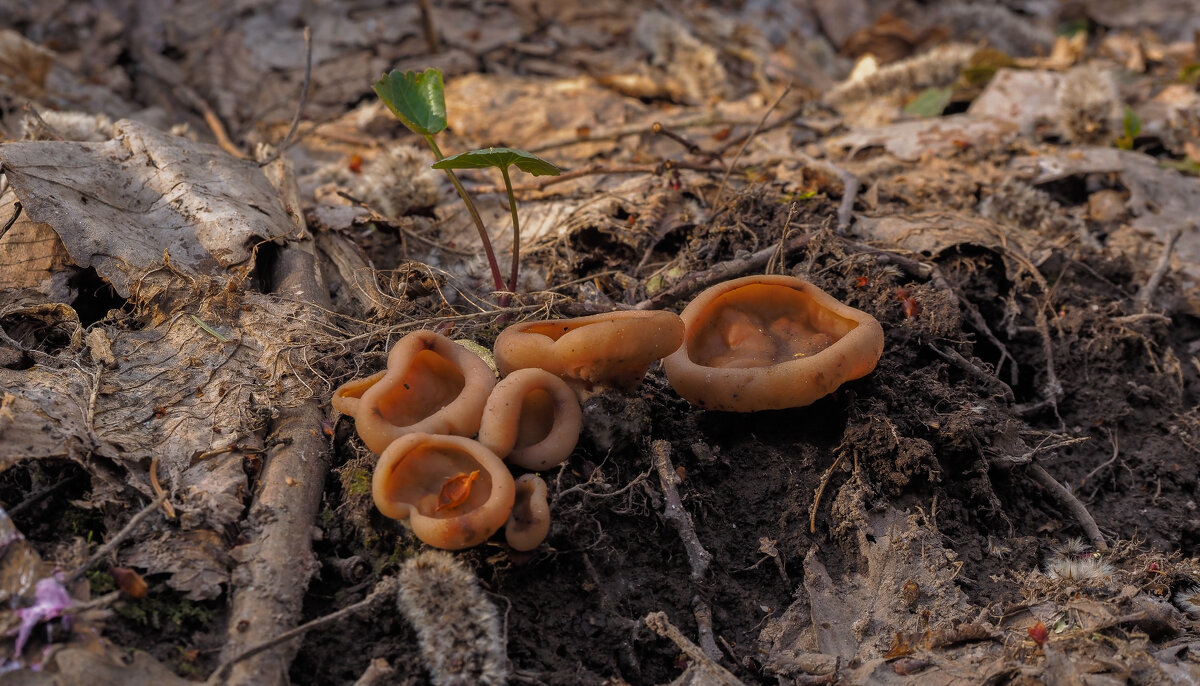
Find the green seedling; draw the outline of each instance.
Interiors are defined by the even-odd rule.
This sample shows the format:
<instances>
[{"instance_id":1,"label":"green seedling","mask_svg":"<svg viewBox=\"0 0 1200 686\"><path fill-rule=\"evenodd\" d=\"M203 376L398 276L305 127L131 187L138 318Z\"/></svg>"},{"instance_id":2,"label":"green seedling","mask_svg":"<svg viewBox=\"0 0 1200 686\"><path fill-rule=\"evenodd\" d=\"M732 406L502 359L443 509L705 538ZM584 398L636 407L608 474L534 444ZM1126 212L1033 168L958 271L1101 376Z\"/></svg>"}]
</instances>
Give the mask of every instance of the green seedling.
<instances>
[{"instance_id":1,"label":"green seedling","mask_svg":"<svg viewBox=\"0 0 1200 686\"><path fill-rule=\"evenodd\" d=\"M512 165L534 176L559 175L562 171L551 163L529 152L503 147L498 147L465 152L442 159L431 166L448 171L455 169L478 169L495 167L500 170L506 190L512 219L513 229L512 263L510 273L509 290L515 292L519 268L519 221L516 201L508 169Z\"/></svg>"},{"instance_id":2,"label":"green seedling","mask_svg":"<svg viewBox=\"0 0 1200 686\"><path fill-rule=\"evenodd\" d=\"M521 169L535 175L557 175L561 171L552 164L528 152L506 148L494 148L472 151L446 158L435 141L435 136L446 128L446 114L442 72L432 67L422 73L393 71L385 75L374 84L374 90L389 109L407 128L424 138L437 159L433 166L445 172L463 201L477 229L487 257L497 292L506 289L488 234L478 211L453 169L475 169L495 166L501 170L508 195L514 230L512 271L508 290L515 290L518 271L519 227L515 200L507 168L515 163Z\"/></svg>"},{"instance_id":3,"label":"green seedling","mask_svg":"<svg viewBox=\"0 0 1200 686\"><path fill-rule=\"evenodd\" d=\"M1140 118L1132 108L1127 106L1124 108L1123 125L1123 135L1116 140L1117 147L1124 150L1132 150L1136 137L1141 133L1141 122Z\"/></svg>"}]
</instances>

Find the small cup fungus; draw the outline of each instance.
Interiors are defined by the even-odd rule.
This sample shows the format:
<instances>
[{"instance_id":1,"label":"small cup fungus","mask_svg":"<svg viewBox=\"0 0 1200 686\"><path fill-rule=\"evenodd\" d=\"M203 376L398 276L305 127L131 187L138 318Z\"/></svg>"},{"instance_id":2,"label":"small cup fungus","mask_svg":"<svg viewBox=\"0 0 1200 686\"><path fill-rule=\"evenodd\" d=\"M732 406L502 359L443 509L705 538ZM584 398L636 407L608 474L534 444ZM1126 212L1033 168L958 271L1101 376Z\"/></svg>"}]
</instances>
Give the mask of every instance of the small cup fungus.
<instances>
[{"instance_id":1,"label":"small cup fungus","mask_svg":"<svg viewBox=\"0 0 1200 686\"><path fill-rule=\"evenodd\" d=\"M516 494L515 501L505 527L505 538L510 547L518 551L529 551L537 548L549 533L550 517L547 495L547 486L544 480L534 474L525 474L515 481Z\"/></svg>"},{"instance_id":2,"label":"small cup fungus","mask_svg":"<svg viewBox=\"0 0 1200 686\"><path fill-rule=\"evenodd\" d=\"M663 311L634 311L630 310L600 314L571 319L522 322L509 327L498 336L494 350L500 374L506 375L517 369L538 367L560 376L579 392L593 390L598 386L609 386L629 390L639 385L652 363L676 350L683 340L684 326L678 315Z\"/></svg>"},{"instance_id":3,"label":"small cup fungus","mask_svg":"<svg viewBox=\"0 0 1200 686\"><path fill-rule=\"evenodd\" d=\"M496 455L474 440L458 436L411 433L395 440L382 453L373 474L372 491L375 506L387 517L406 521L418 538L429 545L449 550L458 550L482 543L505 524L513 508L516 492L514 480L508 469Z\"/></svg>"},{"instance_id":4,"label":"small cup fungus","mask_svg":"<svg viewBox=\"0 0 1200 686\"><path fill-rule=\"evenodd\" d=\"M396 343L389 355L387 369L376 374L347 382L335 391L332 402L335 409L354 417L359 435L370 450L379 454L394 440L406 434L420 432L470 436L478 431L484 405L496 382L495 375L488 365L473 352L432 331L420 330L409 334Z\"/></svg>"},{"instance_id":5,"label":"small cup fungus","mask_svg":"<svg viewBox=\"0 0 1200 686\"><path fill-rule=\"evenodd\" d=\"M785 276L752 276L724 282L702 292L680 314L687 327L684 344L664 361L664 369L673 388L688 401L706 409L741 412L807 406L844 383L871 373L883 351L883 330L877 321L866 313L846 305L801 279Z\"/></svg>"},{"instance_id":6,"label":"small cup fungus","mask_svg":"<svg viewBox=\"0 0 1200 686\"><path fill-rule=\"evenodd\" d=\"M582 415L579 403L573 391L561 378L542 369L530 368L515 370L496 385L486 404L477 440L508 463L530 470L543 470L555 466L568 458L575 447L581 430Z\"/></svg>"}]
</instances>

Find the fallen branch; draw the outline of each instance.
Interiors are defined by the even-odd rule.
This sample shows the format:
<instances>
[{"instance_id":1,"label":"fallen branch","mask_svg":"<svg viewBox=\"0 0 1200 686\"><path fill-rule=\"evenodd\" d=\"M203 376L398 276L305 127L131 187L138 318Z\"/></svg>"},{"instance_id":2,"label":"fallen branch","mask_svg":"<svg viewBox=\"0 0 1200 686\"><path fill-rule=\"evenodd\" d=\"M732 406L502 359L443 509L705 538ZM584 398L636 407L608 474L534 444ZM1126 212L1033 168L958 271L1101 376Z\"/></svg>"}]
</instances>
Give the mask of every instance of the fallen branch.
<instances>
[{"instance_id":1,"label":"fallen branch","mask_svg":"<svg viewBox=\"0 0 1200 686\"><path fill-rule=\"evenodd\" d=\"M257 686L277 686L288 683L287 675L296 645L231 661L246 651L276 637L280 630L296 624L310 579L317 569L312 550L312 530L316 521L329 461L328 447L319 428L324 417L319 400L310 399L294 407L281 409L271 428L266 456L253 502L242 525L241 537L245 542L233 551L233 557L241 564L234 570L226 641L221 658L232 663L225 684L253 684ZM311 303L325 292L316 281L316 262L308 243L290 244L281 250L273 272L278 294Z\"/></svg>"},{"instance_id":2,"label":"fallen branch","mask_svg":"<svg viewBox=\"0 0 1200 686\"><path fill-rule=\"evenodd\" d=\"M671 447L669 441L657 440L650 445L654 464L657 471L664 494L664 506L663 517L674 526L683 541L690 562L692 579L698 581L702 580L713 557L702 545L697 538L691 518L683 507L676 486L679 478L670 460Z\"/></svg>"}]
</instances>

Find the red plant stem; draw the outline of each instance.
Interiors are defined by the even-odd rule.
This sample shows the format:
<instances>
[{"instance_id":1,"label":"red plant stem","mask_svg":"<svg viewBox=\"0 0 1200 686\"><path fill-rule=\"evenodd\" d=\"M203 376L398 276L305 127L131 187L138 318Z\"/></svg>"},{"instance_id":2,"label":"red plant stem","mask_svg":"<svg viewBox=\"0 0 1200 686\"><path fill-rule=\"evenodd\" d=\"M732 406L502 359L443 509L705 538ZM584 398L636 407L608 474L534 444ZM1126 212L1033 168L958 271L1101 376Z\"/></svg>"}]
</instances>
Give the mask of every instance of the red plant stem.
<instances>
[{"instance_id":1,"label":"red plant stem","mask_svg":"<svg viewBox=\"0 0 1200 686\"><path fill-rule=\"evenodd\" d=\"M501 291L505 290L503 279L489 238L481 217L476 207L455 173L450 169L444 169L466 207L476 226L490 266L496 290ZM444 157L432 135L426 135L425 139L432 150L437 160L441 161ZM508 297L503 297L502 308L506 303Z\"/></svg>"},{"instance_id":2,"label":"red plant stem","mask_svg":"<svg viewBox=\"0 0 1200 686\"><path fill-rule=\"evenodd\" d=\"M512 219L513 231L511 274L509 284L509 290L515 293L517 288L517 282L519 267L519 225L516 201L507 166L501 166L501 172L507 193Z\"/></svg>"}]
</instances>

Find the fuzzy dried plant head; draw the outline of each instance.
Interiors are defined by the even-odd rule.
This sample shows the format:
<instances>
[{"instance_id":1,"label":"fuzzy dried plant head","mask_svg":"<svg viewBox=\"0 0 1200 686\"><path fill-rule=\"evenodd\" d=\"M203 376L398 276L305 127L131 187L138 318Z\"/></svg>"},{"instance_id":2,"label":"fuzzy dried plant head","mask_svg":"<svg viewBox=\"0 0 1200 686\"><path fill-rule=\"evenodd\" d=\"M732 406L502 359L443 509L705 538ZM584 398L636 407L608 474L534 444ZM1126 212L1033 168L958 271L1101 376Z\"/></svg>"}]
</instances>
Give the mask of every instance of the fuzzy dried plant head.
<instances>
[{"instance_id":1,"label":"fuzzy dried plant head","mask_svg":"<svg viewBox=\"0 0 1200 686\"><path fill-rule=\"evenodd\" d=\"M401 585L398 595L398 608L417 631L422 660L436 686L470 686L502 684L507 680L509 669L500 614L481 588L475 575L453 555L444 551L426 550L405 563L398 575Z\"/></svg>"},{"instance_id":2,"label":"fuzzy dried plant head","mask_svg":"<svg viewBox=\"0 0 1200 686\"><path fill-rule=\"evenodd\" d=\"M1195 617L1200 618L1200 584L1183 589L1177 592L1173 599L1177 607L1186 614Z\"/></svg>"},{"instance_id":3,"label":"fuzzy dried plant head","mask_svg":"<svg viewBox=\"0 0 1200 686\"><path fill-rule=\"evenodd\" d=\"M1096 555L1087 555L1076 557L1057 555L1048 560L1046 567L1046 575L1057 581L1076 584L1087 583L1097 583L1114 575L1115 569Z\"/></svg>"}]
</instances>

